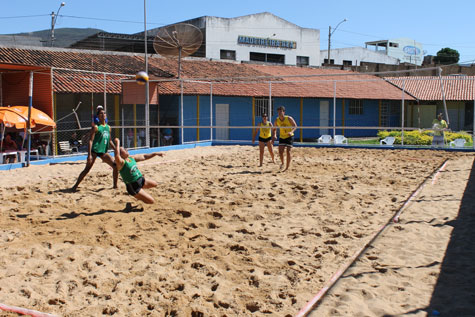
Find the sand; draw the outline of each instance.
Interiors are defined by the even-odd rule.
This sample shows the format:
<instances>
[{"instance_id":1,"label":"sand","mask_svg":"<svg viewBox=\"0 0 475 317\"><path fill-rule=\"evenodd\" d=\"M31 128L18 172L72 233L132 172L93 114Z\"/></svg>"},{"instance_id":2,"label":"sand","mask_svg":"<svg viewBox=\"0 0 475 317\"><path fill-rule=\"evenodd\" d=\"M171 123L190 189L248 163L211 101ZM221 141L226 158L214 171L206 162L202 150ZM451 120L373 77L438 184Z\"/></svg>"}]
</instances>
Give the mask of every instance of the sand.
<instances>
[{"instance_id":1,"label":"sand","mask_svg":"<svg viewBox=\"0 0 475 317\"><path fill-rule=\"evenodd\" d=\"M0 171L0 303L17 306L63 316L295 316L362 244L394 215L419 185L447 160L447 164L434 183L430 182L404 212L399 223L390 226L334 287L310 315L317 316L375 316L413 314L423 316L428 311L453 312L457 309L473 312L473 288L460 292L464 305L445 300L443 291L450 287L454 263L465 254L453 242L455 228L466 228L458 236L458 245L465 244L472 257L461 265L464 270L474 272L473 249L464 237L468 232L465 224L473 224L474 176L468 181L473 162L473 154L427 151L324 148L294 148L294 160L289 170L282 174L266 153L264 167L258 167L258 148L243 146L223 146L171 151L138 165L144 175L159 182L159 187L148 190L157 201L154 205L146 205L127 195L122 182L118 189L112 189L111 168L98 161L75 194L68 191L85 165L83 161ZM471 192L465 192L467 184L472 184ZM458 219L464 211L464 222Z\"/></svg>"}]
</instances>

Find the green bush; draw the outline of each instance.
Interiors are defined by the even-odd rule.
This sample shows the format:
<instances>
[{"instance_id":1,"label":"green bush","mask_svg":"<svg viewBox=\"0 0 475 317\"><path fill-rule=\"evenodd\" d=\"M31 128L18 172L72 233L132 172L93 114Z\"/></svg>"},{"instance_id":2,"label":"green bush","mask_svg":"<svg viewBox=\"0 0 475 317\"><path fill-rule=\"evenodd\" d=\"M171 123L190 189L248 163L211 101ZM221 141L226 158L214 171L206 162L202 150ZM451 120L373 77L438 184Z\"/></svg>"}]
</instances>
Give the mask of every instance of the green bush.
<instances>
[{"instance_id":1,"label":"green bush","mask_svg":"<svg viewBox=\"0 0 475 317\"><path fill-rule=\"evenodd\" d=\"M404 131L404 145L431 145L433 137L433 130L414 130L412 131ZM448 143L458 138L462 138L466 140L467 143L472 143L472 136L464 131L458 133L452 132L445 132L445 138L447 143ZM395 137L395 144L401 144L401 131L379 131L377 135L381 140L389 136Z\"/></svg>"}]
</instances>

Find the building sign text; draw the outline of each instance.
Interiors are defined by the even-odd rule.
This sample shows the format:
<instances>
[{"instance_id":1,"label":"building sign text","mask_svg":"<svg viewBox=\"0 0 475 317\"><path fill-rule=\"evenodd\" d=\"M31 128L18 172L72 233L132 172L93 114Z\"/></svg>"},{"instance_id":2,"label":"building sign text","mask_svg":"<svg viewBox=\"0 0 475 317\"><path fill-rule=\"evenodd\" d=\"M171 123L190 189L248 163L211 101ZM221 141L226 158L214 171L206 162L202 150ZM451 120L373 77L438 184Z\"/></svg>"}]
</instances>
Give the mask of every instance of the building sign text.
<instances>
[{"instance_id":1,"label":"building sign text","mask_svg":"<svg viewBox=\"0 0 475 317\"><path fill-rule=\"evenodd\" d=\"M238 44L255 45L259 46L272 47L283 48L292 49L296 49L297 45L296 41L291 41L274 39L266 38L262 38L246 36L239 35L238 38Z\"/></svg>"}]
</instances>

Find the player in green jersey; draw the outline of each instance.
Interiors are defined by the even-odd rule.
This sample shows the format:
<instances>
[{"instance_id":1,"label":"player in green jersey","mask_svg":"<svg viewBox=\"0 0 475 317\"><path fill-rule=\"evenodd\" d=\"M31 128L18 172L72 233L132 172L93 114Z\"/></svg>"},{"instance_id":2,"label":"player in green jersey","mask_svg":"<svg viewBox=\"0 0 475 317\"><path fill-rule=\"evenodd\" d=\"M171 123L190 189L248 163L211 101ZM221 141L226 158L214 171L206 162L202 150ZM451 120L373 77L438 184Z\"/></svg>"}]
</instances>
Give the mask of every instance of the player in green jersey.
<instances>
[{"instance_id":1,"label":"player in green jersey","mask_svg":"<svg viewBox=\"0 0 475 317\"><path fill-rule=\"evenodd\" d=\"M110 144L114 149L114 145L111 140L111 128L106 122L106 113L102 108L97 110L97 116L99 120L99 123L92 126L90 133L91 136L88 143L88 155L85 168L80 174L75 184L72 188L72 191L76 191L79 185L95 163L96 158L99 157L106 163L113 168L113 188L117 188L118 172L112 156L107 153Z\"/></svg>"},{"instance_id":2,"label":"player in green jersey","mask_svg":"<svg viewBox=\"0 0 475 317\"><path fill-rule=\"evenodd\" d=\"M115 140L115 162L118 170L126 186L128 193L137 199L149 204L153 204L154 200L152 196L144 190L146 189L155 187L159 184L152 180L145 179L137 166L137 162L139 162L150 159L156 156L163 156L163 153L159 153L139 154L132 157L124 148L120 147L120 142L117 137Z\"/></svg>"}]
</instances>

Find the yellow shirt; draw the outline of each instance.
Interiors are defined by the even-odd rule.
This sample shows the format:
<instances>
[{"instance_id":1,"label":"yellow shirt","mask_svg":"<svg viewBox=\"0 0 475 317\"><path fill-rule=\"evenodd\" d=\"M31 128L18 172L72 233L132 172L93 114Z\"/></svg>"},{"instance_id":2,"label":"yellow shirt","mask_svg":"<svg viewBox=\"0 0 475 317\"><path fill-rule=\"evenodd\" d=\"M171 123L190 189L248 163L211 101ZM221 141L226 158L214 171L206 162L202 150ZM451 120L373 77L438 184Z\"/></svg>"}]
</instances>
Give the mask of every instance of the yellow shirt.
<instances>
[{"instance_id":1,"label":"yellow shirt","mask_svg":"<svg viewBox=\"0 0 475 317\"><path fill-rule=\"evenodd\" d=\"M259 126L261 126L260 131L259 137L264 139L272 137L271 136L271 124L272 123L268 122L265 124L261 122L260 124L259 122ZM262 128L265 126L267 128Z\"/></svg>"},{"instance_id":2,"label":"yellow shirt","mask_svg":"<svg viewBox=\"0 0 475 317\"><path fill-rule=\"evenodd\" d=\"M441 136L443 135L443 131L440 130L444 129L449 128L445 120L442 120L434 119L432 123L434 131L434 136Z\"/></svg>"},{"instance_id":3,"label":"yellow shirt","mask_svg":"<svg viewBox=\"0 0 475 317\"><path fill-rule=\"evenodd\" d=\"M284 139L288 138L292 136L290 133L292 130L292 125L288 116L284 116L284 120L281 120L279 116L276 120L276 126L281 127L291 127L291 128L283 128L279 129L280 131L280 138Z\"/></svg>"}]
</instances>

